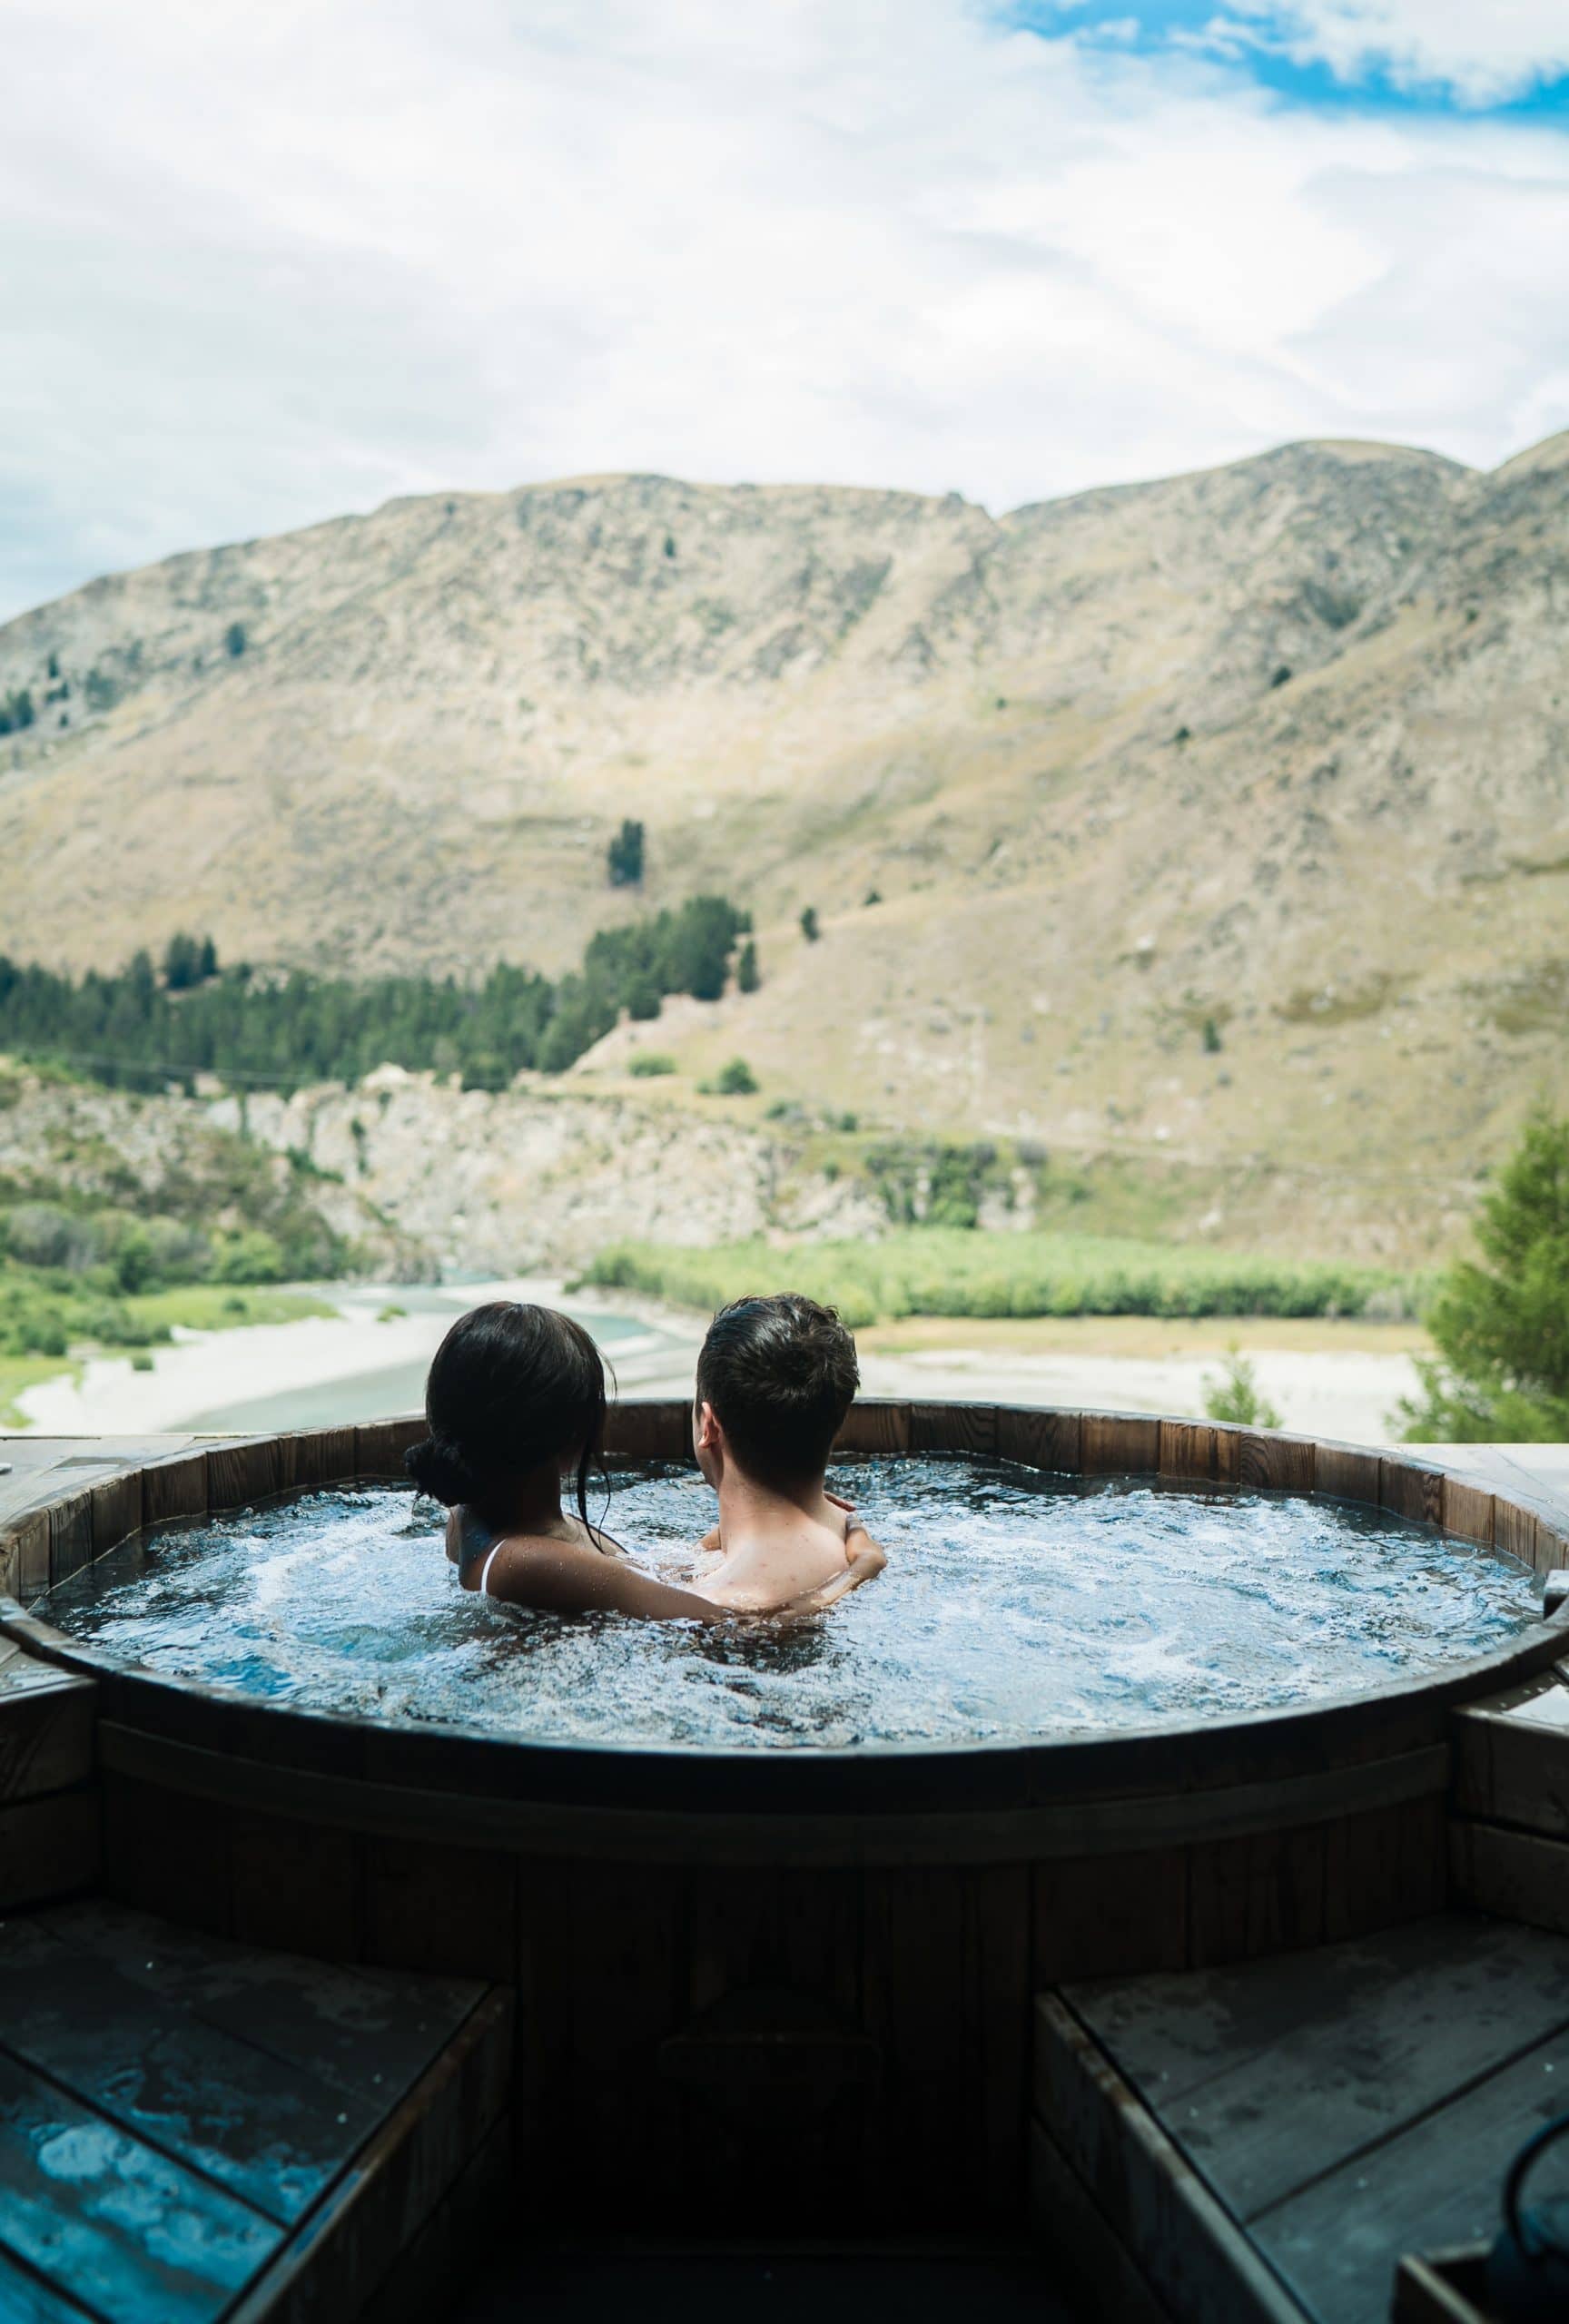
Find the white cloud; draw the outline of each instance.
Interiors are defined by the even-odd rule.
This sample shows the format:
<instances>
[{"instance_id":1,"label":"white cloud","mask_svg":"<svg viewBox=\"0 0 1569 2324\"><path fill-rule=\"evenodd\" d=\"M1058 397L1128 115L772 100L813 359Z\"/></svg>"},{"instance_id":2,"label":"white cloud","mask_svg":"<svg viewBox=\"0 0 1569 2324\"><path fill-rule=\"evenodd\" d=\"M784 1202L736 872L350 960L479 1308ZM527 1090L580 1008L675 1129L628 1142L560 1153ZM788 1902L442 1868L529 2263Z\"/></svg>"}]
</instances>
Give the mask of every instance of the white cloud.
<instances>
[{"instance_id":1,"label":"white cloud","mask_svg":"<svg viewBox=\"0 0 1569 2324\"><path fill-rule=\"evenodd\" d=\"M1374 72L1387 72L1398 86L1446 88L1471 105L1493 104L1527 94L1537 84L1569 73L1569 12L1563 0L1231 0L1219 15L1268 20L1294 60L1324 62L1344 81L1359 81Z\"/></svg>"},{"instance_id":2,"label":"white cloud","mask_svg":"<svg viewBox=\"0 0 1569 2324\"><path fill-rule=\"evenodd\" d=\"M104 569L198 542L292 526L396 493L630 467L707 478L810 478L964 491L994 506L1234 457L1299 434L1392 434L1490 463L1569 418L1569 140L1516 123L1295 113L1193 59L1158 60L1004 32L959 0L604 0L591 11L551 0L145 0L133 12L96 0L12 1L0 181L0 600L12 608Z\"/></svg>"}]
</instances>

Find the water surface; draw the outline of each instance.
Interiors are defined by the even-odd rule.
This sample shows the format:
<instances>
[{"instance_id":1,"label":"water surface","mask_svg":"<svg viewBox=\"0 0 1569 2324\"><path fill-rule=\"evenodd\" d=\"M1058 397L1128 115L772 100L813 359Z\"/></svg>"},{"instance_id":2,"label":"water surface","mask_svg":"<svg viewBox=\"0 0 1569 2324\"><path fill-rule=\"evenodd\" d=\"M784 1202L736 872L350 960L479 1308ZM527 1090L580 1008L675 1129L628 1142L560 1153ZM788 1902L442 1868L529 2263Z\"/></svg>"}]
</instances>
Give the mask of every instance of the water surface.
<instances>
[{"instance_id":1,"label":"water surface","mask_svg":"<svg viewBox=\"0 0 1569 2324\"><path fill-rule=\"evenodd\" d=\"M321 1710L453 1724L527 1738L733 1748L990 1743L1133 1728L1158 1720L1253 1712L1357 1690L1497 1648L1538 1611L1536 1582L1524 1568L1352 1505L1249 1494L1172 1492L1145 1482L1057 1480L1002 1462L926 1458L851 1464L837 1474L890 1552L889 1571L826 1615L805 1623L709 1627L524 1614L460 1591L441 1544L442 1511L392 1490L329 1492L274 1512L244 1512L113 1553L51 1594L47 1611L62 1628L128 1660ZM679 1581L713 1512L711 1494L688 1470L612 1481L606 1523L651 1569Z\"/></svg>"}]
</instances>

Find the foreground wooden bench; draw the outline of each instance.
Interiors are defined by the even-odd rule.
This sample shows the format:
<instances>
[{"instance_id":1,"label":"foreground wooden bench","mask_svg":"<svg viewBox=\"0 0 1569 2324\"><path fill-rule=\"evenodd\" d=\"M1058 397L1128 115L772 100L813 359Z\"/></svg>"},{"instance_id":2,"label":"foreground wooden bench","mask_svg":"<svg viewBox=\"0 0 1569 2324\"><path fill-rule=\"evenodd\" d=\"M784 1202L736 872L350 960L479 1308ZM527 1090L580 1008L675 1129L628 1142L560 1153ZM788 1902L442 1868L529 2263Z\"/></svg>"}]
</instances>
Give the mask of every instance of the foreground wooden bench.
<instances>
[{"instance_id":1,"label":"foreground wooden bench","mask_svg":"<svg viewBox=\"0 0 1569 2324\"><path fill-rule=\"evenodd\" d=\"M1569 2102L1569 1939L1478 1915L1449 1913L1351 1943L1219 1970L1066 1986L1038 2004L1034 2203L1037 2221L1088 2288L1095 2312L1120 2319L1211 2319L1216 2324L1383 2324L1400 2255L1485 2240L1497 2226L1499 2185L1513 2152L1545 2115Z\"/></svg>"},{"instance_id":2,"label":"foreground wooden bench","mask_svg":"<svg viewBox=\"0 0 1569 2324\"><path fill-rule=\"evenodd\" d=\"M510 2049L510 1998L479 1985L394 1972L331 1966L226 1943L111 1905L90 1901L15 1915L0 1924L0 2315L38 2324L264 2324L374 2317L381 2324L419 2312L449 2269L452 2242L507 2183L506 2111Z\"/></svg>"}]
</instances>

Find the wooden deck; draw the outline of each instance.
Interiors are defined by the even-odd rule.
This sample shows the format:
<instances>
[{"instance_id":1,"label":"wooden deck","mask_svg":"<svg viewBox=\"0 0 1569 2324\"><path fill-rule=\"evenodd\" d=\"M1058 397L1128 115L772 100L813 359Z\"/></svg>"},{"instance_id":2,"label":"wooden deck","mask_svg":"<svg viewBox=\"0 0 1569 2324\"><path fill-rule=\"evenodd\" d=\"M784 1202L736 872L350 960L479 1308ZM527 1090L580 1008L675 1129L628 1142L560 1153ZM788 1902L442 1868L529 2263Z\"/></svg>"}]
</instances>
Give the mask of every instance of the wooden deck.
<instances>
[{"instance_id":1,"label":"wooden deck","mask_svg":"<svg viewBox=\"0 0 1569 2324\"><path fill-rule=\"evenodd\" d=\"M425 1977L331 1966L228 1944L94 1901L13 1915L0 1926L0 2319L14 2324L263 2324L263 2319L398 2318L443 2270L443 2236L506 2177L505 2109L510 2046L510 2002L481 1986Z\"/></svg>"},{"instance_id":2,"label":"wooden deck","mask_svg":"<svg viewBox=\"0 0 1569 2324\"><path fill-rule=\"evenodd\" d=\"M1514 2150L1544 2118L1569 2103L1569 1939L1496 1920L1461 1914L1441 1915L1379 1936L1225 1970L1071 1985L1039 2004L1036 2093L1039 2209L1043 2221L1079 2237L1106 2315L1224 2319L1224 2324L1384 2324L1401 2254L1489 2239L1497 2225L1499 2184ZM1113 2306L1107 2294L1118 2266L1130 2271Z\"/></svg>"}]
</instances>

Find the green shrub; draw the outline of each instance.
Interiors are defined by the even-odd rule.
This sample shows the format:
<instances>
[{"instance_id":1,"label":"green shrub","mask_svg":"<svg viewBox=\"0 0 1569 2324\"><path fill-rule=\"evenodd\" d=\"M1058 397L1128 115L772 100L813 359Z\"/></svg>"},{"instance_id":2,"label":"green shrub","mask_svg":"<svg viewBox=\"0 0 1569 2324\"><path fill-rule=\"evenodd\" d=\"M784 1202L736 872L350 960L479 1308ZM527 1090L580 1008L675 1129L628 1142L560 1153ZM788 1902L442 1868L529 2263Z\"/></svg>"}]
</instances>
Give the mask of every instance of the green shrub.
<instances>
[{"instance_id":1,"label":"green shrub","mask_svg":"<svg viewBox=\"0 0 1569 2324\"><path fill-rule=\"evenodd\" d=\"M897 1231L878 1241L729 1245L697 1252L660 1246L626 1244L607 1249L588 1268L587 1281L710 1310L748 1291L802 1290L863 1323L913 1315L1031 1316L1130 1314L1164 1316L1356 1315L1374 1297L1410 1312L1415 1287L1383 1271L1217 1252L1213 1249L1051 1232L995 1233L980 1229L918 1228Z\"/></svg>"},{"instance_id":2,"label":"green shrub","mask_svg":"<svg viewBox=\"0 0 1569 2324\"><path fill-rule=\"evenodd\" d=\"M677 1069L675 1059L667 1054L655 1051L639 1051L630 1059L627 1069L634 1078L657 1078L674 1075Z\"/></svg>"},{"instance_id":3,"label":"green shrub","mask_svg":"<svg viewBox=\"0 0 1569 2324\"><path fill-rule=\"evenodd\" d=\"M749 1096L756 1094L759 1085L748 1064L744 1059L735 1058L728 1061L712 1080L699 1083L699 1089L702 1094L724 1096Z\"/></svg>"},{"instance_id":4,"label":"green shrub","mask_svg":"<svg viewBox=\"0 0 1569 2324\"><path fill-rule=\"evenodd\" d=\"M1264 1429L1279 1429L1283 1423L1278 1410L1258 1391L1255 1364L1233 1344L1225 1360L1221 1377L1205 1381L1204 1411L1210 1420Z\"/></svg>"},{"instance_id":5,"label":"green shrub","mask_svg":"<svg viewBox=\"0 0 1569 2324\"><path fill-rule=\"evenodd\" d=\"M1557 1442L1569 1438L1569 1118L1556 1118L1544 1107L1533 1116L1495 1187L1481 1205L1475 1235L1484 1263L1459 1261L1444 1276L1424 1320L1439 1351L1437 1360L1419 1364L1421 1400L1403 1402L1397 1412L1407 1442Z\"/></svg>"}]
</instances>

